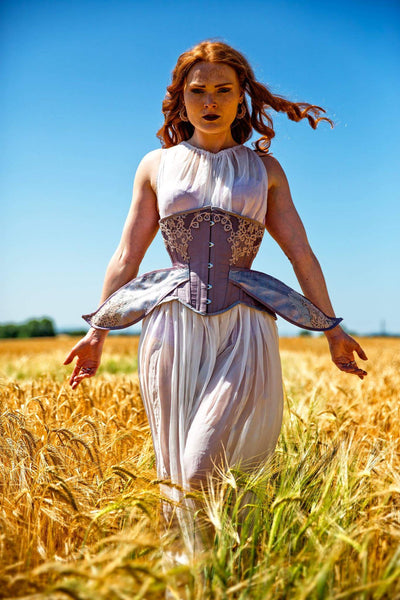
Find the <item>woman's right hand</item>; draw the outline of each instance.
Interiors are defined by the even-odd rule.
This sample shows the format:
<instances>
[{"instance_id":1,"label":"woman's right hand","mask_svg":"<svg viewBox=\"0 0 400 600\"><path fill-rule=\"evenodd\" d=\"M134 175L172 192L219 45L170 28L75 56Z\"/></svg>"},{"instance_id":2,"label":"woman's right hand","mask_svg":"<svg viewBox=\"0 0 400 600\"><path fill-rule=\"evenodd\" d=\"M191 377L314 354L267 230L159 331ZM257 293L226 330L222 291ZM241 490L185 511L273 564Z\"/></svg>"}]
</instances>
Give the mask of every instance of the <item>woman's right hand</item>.
<instances>
[{"instance_id":1,"label":"woman's right hand","mask_svg":"<svg viewBox=\"0 0 400 600\"><path fill-rule=\"evenodd\" d=\"M69 383L74 390L84 378L89 378L95 375L100 364L104 342L108 332L94 329L90 329L88 333L76 344L66 358L63 364L65 365L70 364L77 356L77 361L69 382Z\"/></svg>"}]
</instances>

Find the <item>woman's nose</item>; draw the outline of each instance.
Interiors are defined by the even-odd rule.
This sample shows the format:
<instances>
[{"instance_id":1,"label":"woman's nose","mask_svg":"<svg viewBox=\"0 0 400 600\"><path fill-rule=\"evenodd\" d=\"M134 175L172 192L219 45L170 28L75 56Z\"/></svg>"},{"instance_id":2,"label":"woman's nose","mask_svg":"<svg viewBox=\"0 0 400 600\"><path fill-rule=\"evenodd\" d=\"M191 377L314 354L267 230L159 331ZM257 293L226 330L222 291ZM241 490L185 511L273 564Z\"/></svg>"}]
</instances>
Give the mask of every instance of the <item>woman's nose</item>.
<instances>
[{"instance_id":1,"label":"woman's nose","mask_svg":"<svg viewBox=\"0 0 400 600\"><path fill-rule=\"evenodd\" d=\"M205 108L216 107L216 102L213 96L209 96L204 99L204 104Z\"/></svg>"}]
</instances>

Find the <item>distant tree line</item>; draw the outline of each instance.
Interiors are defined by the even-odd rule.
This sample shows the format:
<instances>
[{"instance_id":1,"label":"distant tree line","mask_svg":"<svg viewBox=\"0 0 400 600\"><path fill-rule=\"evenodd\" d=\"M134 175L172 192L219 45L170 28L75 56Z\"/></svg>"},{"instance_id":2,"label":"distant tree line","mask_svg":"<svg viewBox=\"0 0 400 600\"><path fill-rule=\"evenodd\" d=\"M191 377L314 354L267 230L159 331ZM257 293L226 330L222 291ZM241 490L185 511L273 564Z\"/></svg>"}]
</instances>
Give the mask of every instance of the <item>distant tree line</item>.
<instances>
[{"instance_id":1,"label":"distant tree line","mask_svg":"<svg viewBox=\"0 0 400 600\"><path fill-rule=\"evenodd\" d=\"M39 319L33 318L19 324L17 323L8 323L0 324L0 339L11 338L21 338L44 337L52 337L56 335L55 327L53 322L49 317L44 317Z\"/></svg>"},{"instance_id":2,"label":"distant tree line","mask_svg":"<svg viewBox=\"0 0 400 600\"><path fill-rule=\"evenodd\" d=\"M60 334L72 336L76 337L81 336L79 337L85 336L88 330L87 329L79 328L77 329L71 329L63 330L59 332Z\"/></svg>"}]
</instances>

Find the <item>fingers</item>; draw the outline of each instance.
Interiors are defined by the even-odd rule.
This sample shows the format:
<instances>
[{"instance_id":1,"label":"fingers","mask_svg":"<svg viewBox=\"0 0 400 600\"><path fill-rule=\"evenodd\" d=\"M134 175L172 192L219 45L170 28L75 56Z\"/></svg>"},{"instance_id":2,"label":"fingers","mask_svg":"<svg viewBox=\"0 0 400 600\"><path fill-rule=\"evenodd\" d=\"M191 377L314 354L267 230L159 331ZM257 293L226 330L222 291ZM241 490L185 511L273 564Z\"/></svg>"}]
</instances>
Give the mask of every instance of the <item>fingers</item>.
<instances>
[{"instance_id":1,"label":"fingers","mask_svg":"<svg viewBox=\"0 0 400 600\"><path fill-rule=\"evenodd\" d=\"M69 383L74 390L84 378L88 378L92 377L96 374L98 366L93 364L91 366L87 362L83 364L78 362L75 366L71 376L69 380Z\"/></svg>"},{"instance_id":2,"label":"fingers","mask_svg":"<svg viewBox=\"0 0 400 600\"><path fill-rule=\"evenodd\" d=\"M337 360L339 361L335 361L336 366L341 370L347 373L353 374L357 375L360 379L363 379L367 374L367 372L362 369L358 367L357 363L353 360L347 361L348 362L341 360L342 361Z\"/></svg>"},{"instance_id":3,"label":"fingers","mask_svg":"<svg viewBox=\"0 0 400 600\"><path fill-rule=\"evenodd\" d=\"M96 373L100 363L101 348L93 349L88 341L81 340L74 347L66 357L63 364L68 365L77 357L77 361L69 380L69 383L74 390L83 379L93 377Z\"/></svg>"},{"instance_id":4,"label":"fingers","mask_svg":"<svg viewBox=\"0 0 400 600\"><path fill-rule=\"evenodd\" d=\"M73 390L77 388L76 387L80 384L83 379L92 377L96 374L97 368L93 367L85 367L81 365L79 366L77 365L74 370L69 382Z\"/></svg>"},{"instance_id":5,"label":"fingers","mask_svg":"<svg viewBox=\"0 0 400 600\"><path fill-rule=\"evenodd\" d=\"M73 348L64 361L63 364L66 365L71 363L75 356L75 352Z\"/></svg>"},{"instance_id":6,"label":"fingers","mask_svg":"<svg viewBox=\"0 0 400 600\"><path fill-rule=\"evenodd\" d=\"M76 365L70 378L69 383L72 386L75 379L78 375L80 371L80 366Z\"/></svg>"},{"instance_id":7,"label":"fingers","mask_svg":"<svg viewBox=\"0 0 400 600\"><path fill-rule=\"evenodd\" d=\"M93 377L93 374L83 373L81 374L76 376L71 384L72 389L74 390L80 384L83 379Z\"/></svg>"},{"instance_id":8,"label":"fingers","mask_svg":"<svg viewBox=\"0 0 400 600\"><path fill-rule=\"evenodd\" d=\"M362 349L360 345L357 345L356 350L357 353L359 357L363 360L368 360L368 358L363 349Z\"/></svg>"},{"instance_id":9,"label":"fingers","mask_svg":"<svg viewBox=\"0 0 400 600\"><path fill-rule=\"evenodd\" d=\"M351 352L352 355L354 351L355 351L362 360L368 360L368 358L364 351L360 345L354 338L350 338L350 344L347 344L346 348L347 352Z\"/></svg>"},{"instance_id":10,"label":"fingers","mask_svg":"<svg viewBox=\"0 0 400 600\"><path fill-rule=\"evenodd\" d=\"M94 375L84 373L76 376L71 384L72 389L74 390L80 384L83 379L88 378L93 376Z\"/></svg>"}]
</instances>

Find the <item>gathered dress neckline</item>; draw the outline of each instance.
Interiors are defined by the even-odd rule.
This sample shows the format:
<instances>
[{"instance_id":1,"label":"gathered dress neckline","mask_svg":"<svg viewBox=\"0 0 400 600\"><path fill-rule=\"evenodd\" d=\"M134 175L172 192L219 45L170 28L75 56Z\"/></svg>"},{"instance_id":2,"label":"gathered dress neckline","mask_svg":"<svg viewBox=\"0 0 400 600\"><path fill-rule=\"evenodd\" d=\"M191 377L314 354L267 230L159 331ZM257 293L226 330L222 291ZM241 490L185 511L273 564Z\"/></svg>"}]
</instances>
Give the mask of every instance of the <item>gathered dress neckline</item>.
<instances>
[{"instance_id":1,"label":"gathered dress neckline","mask_svg":"<svg viewBox=\"0 0 400 600\"><path fill-rule=\"evenodd\" d=\"M185 140L179 143L193 150L198 151L207 155L216 156L220 155L220 154L232 151L234 151L239 148L243 148L244 146L243 144L239 144L226 148L222 149L217 152L213 152L193 145L189 142Z\"/></svg>"}]
</instances>

